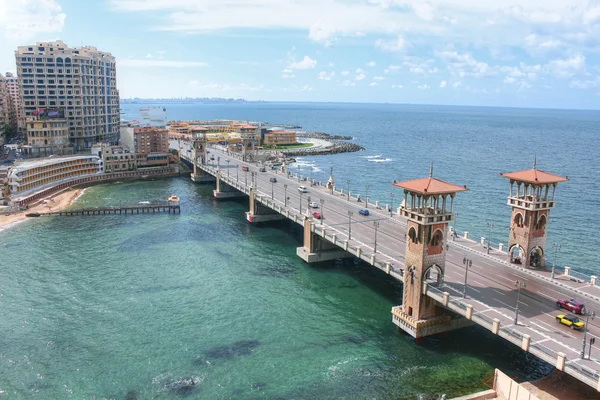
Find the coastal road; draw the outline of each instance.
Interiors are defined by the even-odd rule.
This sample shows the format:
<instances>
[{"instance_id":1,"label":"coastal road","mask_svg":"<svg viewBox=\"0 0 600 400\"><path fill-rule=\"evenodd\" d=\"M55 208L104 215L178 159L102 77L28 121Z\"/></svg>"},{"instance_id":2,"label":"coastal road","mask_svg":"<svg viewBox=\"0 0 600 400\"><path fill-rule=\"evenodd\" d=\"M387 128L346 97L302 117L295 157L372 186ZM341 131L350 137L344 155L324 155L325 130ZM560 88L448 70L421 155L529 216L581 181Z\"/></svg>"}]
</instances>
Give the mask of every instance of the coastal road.
<instances>
[{"instance_id":1,"label":"coastal road","mask_svg":"<svg viewBox=\"0 0 600 400\"><path fill-rule=\"evenodd\" d=\"M600 348L593 346L591 360L581 360L579 354L582 348L583 332L572 330L556 321L554 316L564 312L556 308L556 299L577 298L585 302L588 310L600 312L600 288L586 283L575 282L566 277L560 277L551 282L548 272L526 270L507 264L505 253L492 249L489 256L482 245L466 239L459 238L448 242L443 290L449 292L452 298L462 299L465 277L464 257L473 261L468 273L467 297L464 301L474 306L475 313L499 319L502 327L508 327L518 332L530 335L532 343L536 342L554 351L565 353L569 363L584 365L593 370L600 370ZM322 213L324 217L322 222L329 232L335 231L340 239L346 240L351 230L349 245L359 246L366 252L372 252L375 240L375 222L379 223L377 231L377 258L390 262L396 271L404 269L406 221L396 215L392 216L384 210L377 210L372 204L368 206L370 216L359 215L358 211L365 207L365 203L338 193L333 194L323 186L311 186L310 182L288 177L280 172L267 169L267 172L260 172L255 164L245 163L220 150L210 148L211 153L220 159L222 174L227 174L227 164L224 160L229 159L229 177L237 177L240 183L251 182L252 172L256 173L257 190L262 196L271 197L282 205L287 204L289 209L309 216L315 211L321 212L320 200L323 200ZM516 279L528 285L520 293L518 324L514 324L517 296ZM594 321L590 320L587 338L596 337L600 336L600 325ZM308 209L308 196L311 200L318 203L320 208ZM297 188L301 185L308 186L308 193L300 193ZM248 173L241 170L241 165L248 165ZM270 177L277 177L277 183L271 184ZM348 211L353 213L349 218Z\"/></svg>"}]
</instances>

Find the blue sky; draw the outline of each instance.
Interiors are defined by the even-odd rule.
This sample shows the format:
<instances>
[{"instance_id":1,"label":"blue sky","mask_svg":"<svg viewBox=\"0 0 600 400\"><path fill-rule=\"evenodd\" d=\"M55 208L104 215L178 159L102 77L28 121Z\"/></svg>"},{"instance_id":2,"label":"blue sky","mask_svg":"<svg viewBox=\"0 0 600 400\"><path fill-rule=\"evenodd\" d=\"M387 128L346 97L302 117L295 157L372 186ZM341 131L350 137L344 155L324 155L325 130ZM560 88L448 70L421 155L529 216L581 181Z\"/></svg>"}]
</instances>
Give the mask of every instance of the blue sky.
<instances>
[{"instance_id":1,"label":"blue sky","mask_svg":"<svg viewBox=\"0 0 600 400\"><path fill-rule=\"evenodd\" d=\"M14 52L17 46L59 38L71 46L92 45L116 55L118 85L122 97L240 97L252 100L383 102L599 109L600 95L600 0L231 0L0 0L0 71L15 71Z\"/></svg>"}]
</instances>

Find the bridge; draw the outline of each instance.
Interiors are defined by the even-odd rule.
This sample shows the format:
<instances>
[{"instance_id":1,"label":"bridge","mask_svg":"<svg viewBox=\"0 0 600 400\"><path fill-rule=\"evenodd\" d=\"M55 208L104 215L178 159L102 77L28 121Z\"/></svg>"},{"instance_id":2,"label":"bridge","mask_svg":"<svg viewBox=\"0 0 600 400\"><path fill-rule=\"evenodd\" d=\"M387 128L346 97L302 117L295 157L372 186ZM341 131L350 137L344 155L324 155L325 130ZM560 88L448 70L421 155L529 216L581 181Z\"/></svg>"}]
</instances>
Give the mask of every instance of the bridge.
<instances>
[{"instance_id":1,"label":"bridge","mask_svg":"<svg viewBox=\"0 0 600 400\"><path fill-rule=\"evenodd\" d=\"M392 309L392 321L401 329L417 338L470 325L477 324L583 382L600 391L600 349L588 340L600 336L600 328L589 315L580 317L587 322L588 330L578 331L556 322L556 315L569 312L557 310L557 299L578 299L585 302L587 311L600 310L600 291L596 278L579 275L567 267L555 274L544 269L534 269L510 262L513 258L501 248L487 248L485 239L479 242L469 239L466 232L462 238L448 228L448 223L453 221L452 200L461 187L457 186L440 198L427 200L414 189L401 183L396 185L408 192L407 201L418 202L393 211L376 203L362 201L337 187L332 176L327 184L308 181L306 177L289 173L284 165L281 170L264 169L254 163L244 161L244 155L206 146L206 142L196 139L193 144L172 143L180 152L182 159L193 166L192 180L201 183L215 183L214 197L219 198L249 197L249 210L245 216L250 223L288 219L304 228L304 245L297 249L298 256L309 263L349 257L357 258L402 282L404 287L403 304ZM426 260L419 242L427 233L439 251L434 251L435 267L425 270L413 267ZM510 203L522 198L521 186L517 186L517 193L512 193L513 177L505 176L511 180ZM547 190L542 197L550 202L547 207L554 207L554 193L551 199ZM369 215L360 214L361 209L369 209ZM429 224L421 218L436 219ZM431 215L423 207L436 211ZM406 269L407 254L411 261ZM415 262L415 254L422 257ZM316 211L322 218L314 217Z\"/></svg>"}]
</instances>

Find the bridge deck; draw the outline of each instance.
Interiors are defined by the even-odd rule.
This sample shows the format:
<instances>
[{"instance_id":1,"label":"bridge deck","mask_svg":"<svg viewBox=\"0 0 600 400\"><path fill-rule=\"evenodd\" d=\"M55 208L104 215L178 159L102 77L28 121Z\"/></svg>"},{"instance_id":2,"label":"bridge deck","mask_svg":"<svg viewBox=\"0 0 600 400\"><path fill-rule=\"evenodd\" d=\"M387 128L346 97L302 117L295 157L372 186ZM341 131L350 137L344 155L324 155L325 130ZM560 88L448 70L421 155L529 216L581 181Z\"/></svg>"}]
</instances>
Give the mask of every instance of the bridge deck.
<instances>
[{"instance_id":1,"label":"bridge deck","mask_svg":"<svg viewBox=\"0 0 600 400\"><path fill-rule=\"evenodd\" d=\"M440 287L429 287L426 294L459 314L466 315L468 307L473 306L473 322L493 331L495 318L499 323L499 335L519 347L529 340L528 351L555 366L560 352L565 354L565 372L599 390L600 349L594 344L591 360L580 358L583 334L555 322L555 316L560 313L556 308L556 299L575 298L584 299L588 310L600 310L600 288L587 282L573 281L569 277L559 276L553 282L549 272L528 269L508 263L506 253L494 250L488 255L485 248L476 242L462 238L448 241L444 284ZM332 193L323 186L313 186L297 177L290 177L276 171L259 172L256 165L244 162L227 153L211 148L211 153L222 158L220 167L215 164L199 166L208 173L214 175L221 170L221 180L247 194L252 183L252 172L255 172L258 201L300 224L305 216L312 217L312 211L322 212L323 221L315 220L315 233L332 242L344 248L356 256L360 248L360 258L384 271L387 262L391 264L391 275L403 282L406 224L405 220L369 204L370 216L359 215L358 211L365 207L365 203L337 192ZM520 293L518 326L514 324L517 295L515 280L527 281L527 288ZM468 273L467 298L463 298L465 269L462 261L465 256L474 262ZM600 336L600 325L589 320L588 338ZM313 210L308 208L308 196L318 204L323 200L323 206ZM377 253L373 252L375 231L374 222L379 222L377 234ZM298 185L308 186L308 194L298 191ZM241 165L246 165L250 171L241 171ZM277 183L270 183L271 177L277 177ZM235 161L224 165L227 158ZM348 211L354 213L349 219ZM444 292L448 294L446 303Z\"/></svg>"}]
</instances>

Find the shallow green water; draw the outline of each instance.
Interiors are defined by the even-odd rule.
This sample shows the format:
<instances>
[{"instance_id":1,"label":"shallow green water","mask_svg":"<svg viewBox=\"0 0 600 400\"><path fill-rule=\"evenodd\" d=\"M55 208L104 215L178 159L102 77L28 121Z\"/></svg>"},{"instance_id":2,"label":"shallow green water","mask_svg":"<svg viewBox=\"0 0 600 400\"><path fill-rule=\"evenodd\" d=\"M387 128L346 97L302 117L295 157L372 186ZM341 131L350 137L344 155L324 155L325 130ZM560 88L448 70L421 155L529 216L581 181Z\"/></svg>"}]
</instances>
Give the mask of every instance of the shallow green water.
<instances>
[{"instance_id":1,"label":"shallow green water","mask_svg":"<svg viewBox=\"0 0 600 400\"><path fill-rule=\"evenodd\" d=\"M0 232L0 299L3 313L0 322L0 398L38 399L172 399L176 398L227 399L416 399L419 394L434 398L445 392L449 397L485 388L482 381L497 366L518 377L537 377L549 367L476 327L415 343L392 324L390 310L401 301L402 286L367 265L351 263L308 266L294 255L301 236L292 223L252 226L244 220L245 201L218 201L212 198L212 187L195 185L185 178L171 180L110 184L87 189L75 207L164 201L171 193L182 198L182 214L39 218ZM183 378L193 378L194 385L182 385Z\"/></svg>"}]
</instances>

